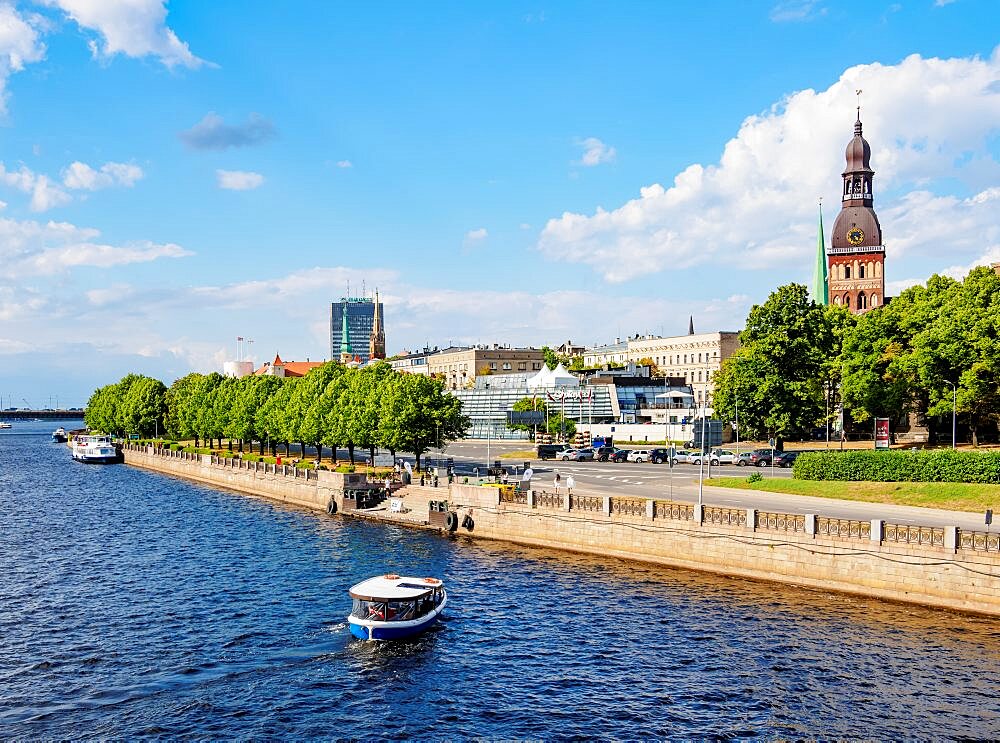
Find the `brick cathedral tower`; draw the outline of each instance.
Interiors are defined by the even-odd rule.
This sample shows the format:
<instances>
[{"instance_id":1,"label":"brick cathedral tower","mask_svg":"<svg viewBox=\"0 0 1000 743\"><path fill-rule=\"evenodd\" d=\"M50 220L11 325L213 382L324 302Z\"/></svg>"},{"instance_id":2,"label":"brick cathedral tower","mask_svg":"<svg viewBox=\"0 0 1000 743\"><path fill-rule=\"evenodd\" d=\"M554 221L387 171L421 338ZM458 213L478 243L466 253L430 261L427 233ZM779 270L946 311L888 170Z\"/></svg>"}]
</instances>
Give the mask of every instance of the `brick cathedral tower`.
<instances>
[{"instance_id":1,"label":"brick cathedral tower","mask_svg":"<svg viewBox=\"0 0 1000 743\"><path fill-rule=\"evenodd\" d=\"M873 171L870 167L870 146L863 137L859 106L853 137L846 149L846 168L843 174L842 208L833 226L831 245L827 252L828 260L829 302L845 306L855 313L861 313L885 303L884 278L884 263L885 253L880 224L873 208Z\"/></svg>"}]
</instances>

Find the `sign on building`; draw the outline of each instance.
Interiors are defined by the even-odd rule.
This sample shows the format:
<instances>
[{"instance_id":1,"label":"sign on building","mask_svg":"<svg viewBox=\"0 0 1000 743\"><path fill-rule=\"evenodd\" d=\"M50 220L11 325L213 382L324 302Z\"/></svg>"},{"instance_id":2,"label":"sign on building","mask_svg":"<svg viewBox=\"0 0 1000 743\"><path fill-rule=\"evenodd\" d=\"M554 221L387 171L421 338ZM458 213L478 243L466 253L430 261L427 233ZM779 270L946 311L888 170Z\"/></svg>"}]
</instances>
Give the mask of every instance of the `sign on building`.
<instances>
[{"instance_id":1,"label":"sign on building","mask_svg":"<svg viewBox=\"0 0 1000 743\"><path fill-rule=\"evenodd\" d=\"M545 411L507 411L506 415L508 425L544 425L545 421Z\"/></svg>"}]
</instances>

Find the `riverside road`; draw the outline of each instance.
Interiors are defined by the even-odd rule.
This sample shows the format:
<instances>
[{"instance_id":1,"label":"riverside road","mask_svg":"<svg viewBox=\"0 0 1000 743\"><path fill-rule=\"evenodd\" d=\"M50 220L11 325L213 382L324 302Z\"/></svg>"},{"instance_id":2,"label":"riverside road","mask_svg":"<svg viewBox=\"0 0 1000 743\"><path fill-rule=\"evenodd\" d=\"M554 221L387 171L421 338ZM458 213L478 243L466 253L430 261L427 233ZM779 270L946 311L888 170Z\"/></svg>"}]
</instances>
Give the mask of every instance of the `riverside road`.
<instances>
[{"instance_id":1,"label":"riverside road","mask_svg":"<svg viewBox=\"0 0 1000 743\"><path fill-rule=\"evenodd\" d=\"M652 498L697 502L699 486L699 466L681 463L672 469L664 464L542 460L532 457L530 461L534 474L533 483L535 488L552 491L554 474L572 475L576 483L575 491L581 493ZM881 519L901 524L931 526L954 525L967 530L985 529L982 514L822 498L703 486L703 499L706 504L734 508L750 508L788 513L813 513L831 517L858 520ZM434 461L449 457L454 459L456 473L459 477L472 476L477 470L483 474L489 462L499 460L508 470L520 472L525 459L501 459L503 453L531 449L528 442L492 442L464 440L449 445L442 451L435 449L424 455ZM791 478L791 469L738 467L733 465L711 467L711 476L745 478L758 471L766 477ZM704 469L705 479L710 475L707 463Z\"/></svg>"}]
</instances>

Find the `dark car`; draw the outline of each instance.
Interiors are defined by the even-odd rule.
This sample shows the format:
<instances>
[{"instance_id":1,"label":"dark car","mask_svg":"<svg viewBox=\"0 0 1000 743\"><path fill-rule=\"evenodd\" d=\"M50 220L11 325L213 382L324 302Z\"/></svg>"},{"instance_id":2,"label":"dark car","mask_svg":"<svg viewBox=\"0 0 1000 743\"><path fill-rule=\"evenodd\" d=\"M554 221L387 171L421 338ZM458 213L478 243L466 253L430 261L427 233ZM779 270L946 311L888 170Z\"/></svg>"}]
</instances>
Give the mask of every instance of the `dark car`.
<instances>
[{"instance_id":1,"label":"dark car","mask_svg":"<svg viewBox=\"0 0 1000 743\"><path fill-rule=\"evenodd\" d=\"M802 452L798 451L794 451L790 452L776 452L774 459L774 465L779 467L788 468L792 467L795 460Z\"/></svg>"},{"instance_id":2,"label":"dark car","mask_svg":"<svg viewBox=\"0 0 1000 743\"><path fill-rule=\"evenodd\" d=\"M649 461L653 463L659 464L670 461L671 456L671 451L665 448L655 448L650 450L650 457Z\"/></svg>"},{"instance_id":3,"label":"dark car","mask_svg":"<svg viewBox=\"0 0 1000 743\"><path fill-rule=\"evenodd\" d=\"M615 450L613 446L601 446L594 449L595 461L609 461Z\"/></svg>"},{"instance_id":4,"label":"dark car","mask_svg":"<svg viewBox=\"0 0 1000 743\"><path fill-rule=\"evenodd\" d=\"M782 452L770 449L758 449L751 452L750 457L750 464L760 467L766 467L771 465L772 461L772 456L776 457L782 454Z\"/></svg>"},{"instance_id":5,"label":"dark car","mask_svg":"<svg viewBox=\"0 0 1000 743\"><path fill-rule=\"evenodd\" d=\"M563 451L564 451L570 448L564 444L539 444L537 447L537 455L540 460L553 459L559 457Z\"/></svg>"}]
</instances>

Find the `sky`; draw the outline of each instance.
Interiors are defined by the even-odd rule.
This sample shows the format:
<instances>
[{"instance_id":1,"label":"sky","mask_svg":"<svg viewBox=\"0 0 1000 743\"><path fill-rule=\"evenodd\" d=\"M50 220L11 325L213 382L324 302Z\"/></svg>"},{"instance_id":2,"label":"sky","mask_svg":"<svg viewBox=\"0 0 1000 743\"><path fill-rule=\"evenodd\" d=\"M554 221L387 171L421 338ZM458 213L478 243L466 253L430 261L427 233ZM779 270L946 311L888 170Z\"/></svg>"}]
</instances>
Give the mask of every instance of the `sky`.
<instances>
[{"instance_id":1,"label":"sky","mask_svg":"<svg viewBox=\"0 0 1000 743\"><path fill-rule=\"evenodd\" d=\"M388 352L460 343L597 344L636 334L683 334L692 315L697 331L740 330L751 307L782 283L811 283L821 197L829 241L858 103L872 155L876 209L883 228L888 296L939 272L959 277L976 265L1000 260L1000 8L997 0L910 0L857 3L811 0L709 2L279 3L249 0L0 0L0 395L3 406L83 406L92 390L134 370L169 382L190 371L219 371L244 336L253 359L317 360L329 356L329 302L377 289L384 304Z\"/></svg>"}]
</instances>

